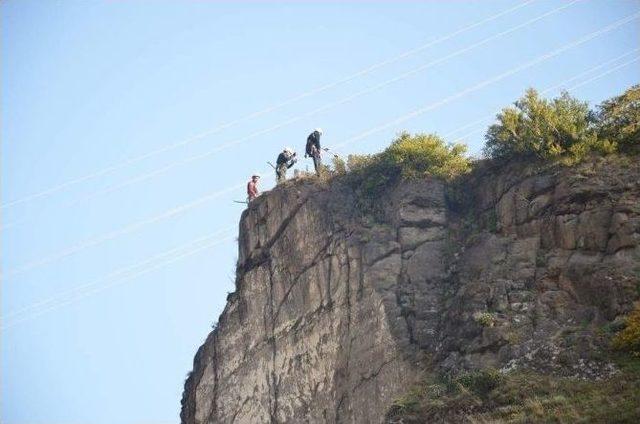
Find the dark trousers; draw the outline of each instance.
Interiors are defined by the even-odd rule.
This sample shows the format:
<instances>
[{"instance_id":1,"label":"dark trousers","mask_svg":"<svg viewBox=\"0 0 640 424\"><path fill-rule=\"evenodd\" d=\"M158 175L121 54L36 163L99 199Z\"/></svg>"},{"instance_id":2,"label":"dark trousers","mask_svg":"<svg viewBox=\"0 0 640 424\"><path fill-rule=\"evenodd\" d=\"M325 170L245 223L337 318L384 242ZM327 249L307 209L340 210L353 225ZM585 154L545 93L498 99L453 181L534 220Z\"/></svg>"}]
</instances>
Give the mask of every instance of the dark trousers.
<instances>
[{"instance_id":1,"label":"dark trousers","mask_svg":"<svg viewBox=\"0 0 640 424\"><path fill-rule=\"evenodd\" d=\"M280 183L286 180L286 174L288 167L284 164L279 166L276 169L276 177L277 183Z\"/></svg>"},{"instance_id":2,"label":"dark trousers","mask_svg":"<svg viewBox=\"0 0 640 424\"><path fill-rule=\"evenodd\" d=\"M322 162L320 153L319 152L312 155L314 166L315 171L318 176L320 175Z\"/></svg>"}]
</instances>

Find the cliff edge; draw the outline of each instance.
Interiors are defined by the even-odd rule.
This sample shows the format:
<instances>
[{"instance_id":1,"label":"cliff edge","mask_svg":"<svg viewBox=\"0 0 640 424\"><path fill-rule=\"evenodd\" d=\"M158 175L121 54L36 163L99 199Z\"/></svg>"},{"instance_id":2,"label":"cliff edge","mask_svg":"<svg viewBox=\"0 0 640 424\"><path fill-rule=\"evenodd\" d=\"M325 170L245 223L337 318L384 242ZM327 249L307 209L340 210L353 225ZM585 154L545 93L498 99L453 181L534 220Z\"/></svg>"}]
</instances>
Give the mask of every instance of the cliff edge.
<instances>
[{"instance_id":1,"label":"cliff edge","mask_svg":"<svg viewBox=\"0 0 640 424\"><path fill-rule=\"evenodd\" d=\"M601 329L630 311L640 295L640 164L636 157L623 161L599 157L571 167L542 163L480 164L472 173L447 184L440 179L403 180L389 185L377 199L363 199L363 191L345 175L326 180L300 179L286 182L252 202L241 218L236 285L217 324L197 353L183 393L181 417L184 424L225 423L370 423L394 421L388 412L396 400L429 375L453 376L488 368L504 374L524 369L543 375L591 380L607 379L619 370L606 354L610 337Z\"/></svg>"}]
</instances>

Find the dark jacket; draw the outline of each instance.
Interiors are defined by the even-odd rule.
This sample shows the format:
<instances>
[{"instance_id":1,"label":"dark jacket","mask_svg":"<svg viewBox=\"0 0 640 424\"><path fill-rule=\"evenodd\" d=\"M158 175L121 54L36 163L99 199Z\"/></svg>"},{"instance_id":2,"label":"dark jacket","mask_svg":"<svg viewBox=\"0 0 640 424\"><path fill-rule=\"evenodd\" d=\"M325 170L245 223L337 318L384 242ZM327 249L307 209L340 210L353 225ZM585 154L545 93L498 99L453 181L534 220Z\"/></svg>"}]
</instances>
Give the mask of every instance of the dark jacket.
<instances>
[{"instance_id":1,"label":"dark jacket","mask_svg":"<svg viewBox=\"0 0 640 424\"><path fill-rule=\"evenodd\" d=\"M316 146L315 147L319 153L320 151L320 133L316 131L314 131L308 136L306 146L305 153L308 155L312 155L312 146Z\"/></svg>"},{"instance_id":2,"label":"dark jacket","mask_svg":"<svg viewBox=\"0 0 640 424\"><path fill-rule=\"evenodd\" d=\"M294 156L288 157L283 152L279 154L279 155L276 162L277 167L279 167L284 164L286 164L288 168L292 167L295 163L294 158Z\"/></svg>"}]
</instances>

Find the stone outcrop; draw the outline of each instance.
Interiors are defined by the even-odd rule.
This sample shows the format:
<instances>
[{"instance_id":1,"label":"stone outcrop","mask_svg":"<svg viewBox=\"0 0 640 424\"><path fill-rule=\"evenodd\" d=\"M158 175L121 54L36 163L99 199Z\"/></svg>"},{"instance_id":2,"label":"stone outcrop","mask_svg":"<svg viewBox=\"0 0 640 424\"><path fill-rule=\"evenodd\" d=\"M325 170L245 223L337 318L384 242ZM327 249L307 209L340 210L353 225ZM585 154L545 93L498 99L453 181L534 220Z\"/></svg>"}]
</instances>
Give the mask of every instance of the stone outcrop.
<instances>
[{"instance_id":1,"label":"stone outcrop","mask_svg":"<svg viewBox=\"0 0 640 424\"><path fill-rule=\"evenodd\" d=\"M603 345L602 326L630 309L640 286L640 166L637 161L594 160L576 167L516 164L500 168L480 164L472 174L452 186L435 179L395 183L375 203L381 213L372 220L358 202L359 189L338 176L328 184L305 179L287 182L254 201L241 217L236 284L216 327L196 354L193 371L185 384L181 416L183 423L267 423L382 422L389 405L426 372L456 373L466 370L491 367L507 371L521 366L555 374L598 378L616 370L598 355Z\"/></svg>"}]
</instances>

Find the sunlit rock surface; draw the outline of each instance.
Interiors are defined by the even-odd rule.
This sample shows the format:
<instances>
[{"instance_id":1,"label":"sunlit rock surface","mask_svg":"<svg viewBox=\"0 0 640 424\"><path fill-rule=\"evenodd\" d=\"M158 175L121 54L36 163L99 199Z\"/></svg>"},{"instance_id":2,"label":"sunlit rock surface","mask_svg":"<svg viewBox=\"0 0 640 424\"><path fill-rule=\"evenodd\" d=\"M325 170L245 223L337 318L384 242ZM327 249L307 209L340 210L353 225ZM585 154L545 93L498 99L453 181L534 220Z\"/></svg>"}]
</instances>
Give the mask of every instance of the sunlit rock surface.
<instances>
[{"instance_id":1,"label":"sunlit rock surface","mask_svg":"<svg viewBox=\"0 0 640 424\"><path fill-rule=\"evenodd\" d=\"M380 212L371 218L358 201L357 189L338 177L327 183L306 179L287 182L254 201L241 217L236 285L216 326L195 356L193 371L185 384L181 416L183 423L381 423L391 403L427 371L451 373L488 367L505 370L524 368L560 375L600 378L616 370L597 355L603 342L596 329L631 309L640 278L640 167L637 163L598 159L572 168L548 165L513 164L501 167L480 164L472 174L450 185L434 179L396 183L374 202Z\"/></svg>"}]
</instances>

